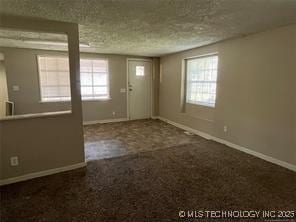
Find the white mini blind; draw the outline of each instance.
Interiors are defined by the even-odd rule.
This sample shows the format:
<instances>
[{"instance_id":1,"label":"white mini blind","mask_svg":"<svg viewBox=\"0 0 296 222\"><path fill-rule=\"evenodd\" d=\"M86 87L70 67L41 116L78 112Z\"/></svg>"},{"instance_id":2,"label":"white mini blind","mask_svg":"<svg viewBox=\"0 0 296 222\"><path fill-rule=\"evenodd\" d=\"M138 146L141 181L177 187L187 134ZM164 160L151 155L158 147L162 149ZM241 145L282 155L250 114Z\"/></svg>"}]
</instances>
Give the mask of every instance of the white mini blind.
<instances>
[{"instance_id":1,"label":"white mini blind","mask_svg":"<svg viewBox=\"0 0 296 222\"><path fill-rule=\"evenodd\" d=\"M108 66L108 62L107 60L99 59L81 59L80 61L81 83L81 89L82 99L86 100L91 99L89 100L95 99L93 100L100 99L107 99L110 97L109 92L109 79Z\"/></svg>"},{"instance_id":2,"label":"white mini blind","mask_svg":"<svg viewBox=\"0 0 296 222\"><path fill-rule=\"evenodd\" d=\"M186 60L186 75L187 81L186 92L187 90L186 99L186 103L196 104L213 107L215 106L216 98L217 73L218 69L218 55L213 55L211 56L207 56L191 59Z\"/></svg>"},{"instance_id":3,"label":"white mini blind","mask_svg":"<svg viewBox=\"0 0 296 222\"><path fill-rule=\"evenodd\" d=\"M71 97L70 90L69 66L68 58L66 57L39 56L38 56L39 76L40 87L41 101L45 102L56 101L69 101Z\"/></svg>"},{"instance_id":4,"label":"white mini blind","mask_svg":"<svg viewBox=\"0 0 296 222\"><path fill-rule=\"evenodd\" d=\"M70 83L69 62L67 57L47 56L38 56L39 75L40 81L40 85L41 101L45 102L56 101L68 101L71 99L70 88ZM101 59L80 59L80 64L81 95L83 100L92 100L107 99L110 97L109 92L109 84L108 61Z\"/></svg>"}]
</instances>

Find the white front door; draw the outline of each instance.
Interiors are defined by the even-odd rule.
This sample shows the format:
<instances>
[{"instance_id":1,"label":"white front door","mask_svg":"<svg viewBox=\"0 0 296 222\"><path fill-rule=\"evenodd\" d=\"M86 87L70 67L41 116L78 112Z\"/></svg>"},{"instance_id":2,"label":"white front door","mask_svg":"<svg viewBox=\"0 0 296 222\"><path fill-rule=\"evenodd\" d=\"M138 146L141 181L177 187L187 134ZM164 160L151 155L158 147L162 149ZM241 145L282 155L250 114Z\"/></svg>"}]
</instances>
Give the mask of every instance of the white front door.
<instances>
[{"instance_id":1,"label":"white front door","mask_svg":"<svg viewBox=\"0 0 296 222\"><path fill-rule=\"evenodd\" d=\"M136 119L143 119L151 117L151 92L152 62L145 60L128 60L128 109L129 119L133 120Z\"/></svg>"}]
</instances>

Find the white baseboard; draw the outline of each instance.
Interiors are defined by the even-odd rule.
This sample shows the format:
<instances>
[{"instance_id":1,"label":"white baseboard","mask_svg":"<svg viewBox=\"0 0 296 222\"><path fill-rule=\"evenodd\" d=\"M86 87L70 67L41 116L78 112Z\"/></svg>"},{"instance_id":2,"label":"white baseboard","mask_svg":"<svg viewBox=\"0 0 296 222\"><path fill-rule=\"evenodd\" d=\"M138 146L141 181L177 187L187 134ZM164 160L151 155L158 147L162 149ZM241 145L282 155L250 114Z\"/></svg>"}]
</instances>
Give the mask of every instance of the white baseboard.
<instances>
[{"instance_id":1,"label":"white baseboard","mask_svg":"<svg viewBox=\"0 0 296 222\"><path fill-rule=\"evenodd\" d=\"M186 131L188 131L200 136L209 140L214 140L214 137L209 134L205 133L189 127L172 121L170 120L159 116L158 119L159 119L170 124L182 129Z\"/></svg>"},{"instance_id":2,"label":"white baseboard","mask_svg":"<svg viewBox=\"0 0 296 222\"><path fill-rule=\"evenodd\" d=\"M156 116L151 119L159 119L170 124L187 131L191 132L204 138L218 142L226 145L230 147L249 154L267 161L283 167L291 170L296 172L296 166L292 164L274 158L258 152L254 151L250 149L230 142L220 138L215 137L211 135L197 130L170 120L159 116ZM86 162L76 164L67 166L48 170L32 173L24 175L17 177L0 180L0 186L18 182L27 180L39 177L50 175L75 169L81 168L86 166ZM104 120L96 122L97 123L118 122L123 121L127 121L126 117L121 119ZM90 124L96 124L94 123L87 123Z\"/></svg>"},{"instance_id":3,"label":"white baseboard","mask_svg":"<svg viewBox=\"0 0 296 222\"><path fill-rule=\"evenodd\" d=\"M156 119L160 119L160 117L158 116L150 116L152 117L150 118L155 120Z\"/></svg>"},{"instance_id":4,"label":"white baseboard","mask_svg":"<svg viewBox=\"0 0 296 222\"><path fill-rule=\"evenodd\" d=\"M250 149L233 143L220 138L215 137L211 135L197 130L181 124L177 123L165 118L159 116L158 119L159 119L170 124L182 129L193 133L209 140L212 140L226 145L230 147L246 153L254 156L267 161L283 167L293 171L296 172L296 165L291 164L286 162L266 155L255 151Z\"/></svg>"},{"instance_id":5,"label":"white baseboard","mask_svg":"<svg viewBox=\"0 0 296 222\"><path fill-rule=\"evenodd\" d=\"M86 162L82 162L77 164L52 169L38 172L31 173L24 175L16 177L0 180L0 186L14 183L32 179L39 177L47 176L50 175L63 172L72 170L84 167L86 166Z\"/></svg>"},{"instance_id":6,"label":"white baseboard","mask_svg":"<svg viewBox=\"0 0 296 222\"><path fill-rule=\"evenodd\" d=\"M119 118L115 119L109 119L101 120L87 121L83 121L83 125L88 125L97 124L108 123L119 122L128 121L128 118Z\"/></svg>"},{"instance_id":7,"label":"white baseboard","mask_svg":"<svg viewBox=\"0 0 296 222\"><path fill-rule=\"evenodd\" d=\"M83 121L83 125L91 125L95 124L110 123L118 122L129 121L129 119L127 118L119 118L117 119L109 119L101 120L87 121ZM159 116L151 116L151 119L159 119Z\"/></svg>"}]
</instances>

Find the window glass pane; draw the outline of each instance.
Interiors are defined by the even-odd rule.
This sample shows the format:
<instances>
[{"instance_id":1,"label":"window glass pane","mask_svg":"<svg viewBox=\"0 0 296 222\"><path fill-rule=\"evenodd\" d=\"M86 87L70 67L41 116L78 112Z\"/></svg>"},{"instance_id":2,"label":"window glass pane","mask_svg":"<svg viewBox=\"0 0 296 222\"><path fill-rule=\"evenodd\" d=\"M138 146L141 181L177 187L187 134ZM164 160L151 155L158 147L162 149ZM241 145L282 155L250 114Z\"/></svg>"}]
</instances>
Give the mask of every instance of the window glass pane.
<instances>
[{"instance_id":1,"label":"window glass pane","mask_svg":"<svg viewBox=\"0 0 296 222\"><path fill-rule=\"evenodd\" d=\"M215 106L216 94L217 68L218 70L218 55L213 55L215 56L210 56L193 59L187 60L186 63L187 87L187 103L199 104L207 106Z\"/></svg>"},{"instance_id":2,"label":"window glass pane","mask_svg":"<svg viewBox=\"0 0 296 222\"><path fill-rule=\"evenodd\" d=\"M70 77L69 72L58 72L58 84L62 86L70 86Z\"/></svg>"},{"instance_id":3,"label":"window glass pane","mask_svg":"<svg viewBox=\"0 0 296 222\"><path fill-rule=\"evenodd\" d=\"M51 57L53 58L49 57L43 57L45 66L41 67L42 70L53 71L57 71L57 58Z\"/></svg>"},{"instance_id":4,"label":"window glass pane","mask_svg":"<svg viewBox=\"0 0 296 222\"><path fill-rule=\"evenodd\" d=\"M41 85L56 85L57 80L58 76L58 73L56 72L51 72L41 71L40 74L40 81Z\"/></svg>"},{"instance_id":5,"label":"window glass pane","mask_svg":"<svg viewBox=\"0 0 296 222\"><path fill-rule=\"evenodd\" d=\"M57 62L57 70L62 71L68 71L69 73L69 65L68 58L64 58L62 57L58 59Z\"/></svg>"},{"instance_id":6,"label":"window glass pane","mask_svg":"<svg viewBox=\"0 0 296 222\"><path fill-rule=\"evenodd\" d=\"M109 98L109 87L108 66L108 62L107 60L97 59L82 59L81 65L82 63L83 67L81 70L81 91L82 97L84 100L89 99L94 99Z\"/></svg>"},{"instance_id":7,"label":"window glass pane","mask_svg":"<svg viewBox=\"0 0 296 222\"><path fill-rule=\"evenodd\" d=\"M92 95L93 94L93 90L92 87L86 87L82 86L81 89L81 94L84 95Z\"/></svg>"},{"instance_id":8,"label":"window glass pane","mask_svg":"<svg viewBox=\"0 0 296 222\"><path fill-rule=\"evenodd\" d=\"M136 76L144 76L145 72L144 74L144 66L136 66Z\"/></svg>"},{"instance_id":9,"label":"window glass pane","mask_svg":"<svg viewBox=\"0 0 296 222\"><path fill-rule=\"evenodd\" d=\"M211 83L210 86L210 93L212 94L216 94L216 83Z\"/></svg>"},{"instance_id":10,"label":"window glass pane","mask_svg":"<svg viewBox=\"0 0 296 222\"><path fill-rule=\"evenodd\" d=\"M64 97L69 97L70 95L70 87L65 86L67 87L62 86L64 87L59 87L59 96Z\"/></svg>"},{"instance_id":11,"label":"window glass pane","mask_svg":"<svg viewBox=\"0 0 296 222\"><path fill-rule=\"evenodd\" d=\"M81 59L80 62L80 72L92 72L92 62L91 60L87 60Z\"/></svg>"},{"instance_id":12,"label":"window glass pane","mask_svg":"<svg viewBox=\"0 0 296 222\"><path fill-rule=\"evenodd\" d=\"M211 77L211 81L216 81L217 79L217 70L212 70Z\"/></svg>"},{"instance_id":13,"label":"window glass pane","mask_svg":"<svg viewBox=\"0 0 296 222\"><path fill-rule=\"evenodd\" d=\"M42 101L69 100L70 96L70 82L69 65L68 58L64 57L42 56L38 56L38 62L40 73L40 88ZM81 94L83 98L108 98L109 94L108 61L106 60L94 59L81 59L80 63L81 77L80 75L81 89ZM104 87L97 87L102 86Z\"/></svg>"},{"instance_id":14,"label":"window glass pane","mask_svg":"<svg viewBox=\"0 0 296 222\"><path fill-rule=\"evenodd\" d=\"M44 97L55 97L59 96L59 88L57 87L50 87L46 86L42 88L42 93Z\"/></svg>"},{"instance_id":15,"label":"window glass pane","mask_svg":"<svg viewBox=\"0 0 296 222\"><path fill-rule=\"evenodd\" d=\"M106 60L105 60L93 60L93 72L106 73L107 73L107 67L108 69L107 62Z\"/></svg>"},{"instance_id":16,"label":"window glass pane","mask_svg":"<svg viewBox=\"0 0 296 222\"><path fill-rule=\"evenodd\" d=\"M207 70L205 70L204 73L204 80L207 81L211 81L211 72L213 72L209 69Z\"/></svg>"},{"instance_id":17,"label":"window glass pane","mask_svg":"<svg viewBox=\"0 0 296 222\"><path fill-rule=\"evenodd\" d=\"M81 83L81 86L92 86L92 77L91 73L81 73L80 79Z\"/></svg>"},{"instance_id":18,"label":"window glass pane","mask_svg":"<svg viewBox=\"0 0 296 222\"><path fill-rule=\"evenodd\" d=\"M42 56L38 56L39 75L41 98L42 101L61 101L65 100L69 101L71 96L70 91L70 82L69 65L68 58L66 57Z\"/></svg>"},{"instance_id":19,"label":"window glass pane","mask_svg":"<svg viewBox=\"0 0 296 222\"><path fill-rule=\"evenodd\" d=\"M46 97L65 97L70 96L69 89L69 87L63 87L49 86L45 86L47 87L43 87L42 92L43 90L43 95Z\"/></svg>"},{"instance_id":20,"label":"window glass pane","mask_svg":"<svg viewBox=\"0 0 296 222\"><path fill-rule=\"evenodd\" d=\"M94 76L94 85L98 86L99 85L105 85L106 87L107 83L107 76L106 74L102 74L94 73L93 78Z\"/></svg>"},{"instance_id":21,"label":"window glass pane","mask_svg":"<svg viewBox=\"0 0 296 222\"><path fill-rule=\"evenodd\" d=\"M107 94L107 87L94 87L94 92L96 95L101 94Z\"/></svg>"}]
</instances>

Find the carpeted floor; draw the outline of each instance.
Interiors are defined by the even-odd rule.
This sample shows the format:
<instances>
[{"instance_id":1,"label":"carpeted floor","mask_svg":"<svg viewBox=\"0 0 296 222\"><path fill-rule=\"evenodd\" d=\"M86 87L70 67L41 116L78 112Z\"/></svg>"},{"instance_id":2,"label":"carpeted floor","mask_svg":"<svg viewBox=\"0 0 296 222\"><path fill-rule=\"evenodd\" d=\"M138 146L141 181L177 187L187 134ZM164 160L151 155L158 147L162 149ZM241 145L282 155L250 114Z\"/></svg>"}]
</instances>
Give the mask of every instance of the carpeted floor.
<instances>
[{"instance_id":1,"label":"carpeted floor","mask_svg":"<svg viewBox=\"0 0 296 222\"><path fill-rule=\"evenodd\" d=\"M296 210L296 173L212 141L197 139L195 142L143 152L107 159L89 161L87 168L54 175L1 187L1 222L10 221L14 222L21 221L80 221L104 221L108 222L117 221L133 221L137 222L152 221L201 221L179 217L179 211L198 210ZM244 219L241 221L256 221L254 220ZM208 217L202 221L209 221ZM261 217L259 221L265 221Z\"/></svg>"},{"instance_id":2,"label":"carpeted floor","mask_svg":"<svg viewBox=\"0 0 296 222\"><path fill-rule=\"evenodd\" d=\"M102 159L148 151L156 150L183 144L195 143L200 141L204 141L206 140L198 136L191 136L184 134L184 131L162 121L156 120L149 119L145 120L137 120L133 121L90 125L84 127L85 141L85 153L87 161Z\"/></svg>"}]
</instances>

